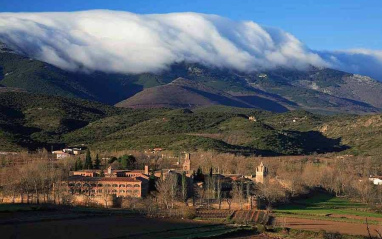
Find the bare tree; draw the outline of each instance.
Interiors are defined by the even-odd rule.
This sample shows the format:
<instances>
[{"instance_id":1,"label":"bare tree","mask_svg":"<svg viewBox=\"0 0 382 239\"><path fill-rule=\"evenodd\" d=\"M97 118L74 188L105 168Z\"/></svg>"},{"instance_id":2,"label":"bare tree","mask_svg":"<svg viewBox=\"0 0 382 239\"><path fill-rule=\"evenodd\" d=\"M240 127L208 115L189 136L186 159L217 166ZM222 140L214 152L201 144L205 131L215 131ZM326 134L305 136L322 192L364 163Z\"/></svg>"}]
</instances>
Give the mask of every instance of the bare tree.
<instances>
[{"instance_id":1,"label":"bare tree","mask_svg":"<svg viewBox=\"0 0 382 239\"><path fill-rule=\"evenodd\" d=\"M219 204L218 208L221 209L222 197L223 196L222 193L222 183L220 177L218 177L216 181L216 197L218 201L218 206Z\"/></svg>"},{"instance_id":2,"label":"bare tree","mask_svg":"<svg viewBox=\"0 0 382 239\"><path fill-rule=\"evenodd\" d=\"M178 178L176 174L170 173L169 174L165 179L164 179L157 181L156 186L157 191L158 189L158 196L160 201L164 204L167 209L172 208L173 208L175 199L176 199L178 190Z\"/></svg>"}]
</instances>

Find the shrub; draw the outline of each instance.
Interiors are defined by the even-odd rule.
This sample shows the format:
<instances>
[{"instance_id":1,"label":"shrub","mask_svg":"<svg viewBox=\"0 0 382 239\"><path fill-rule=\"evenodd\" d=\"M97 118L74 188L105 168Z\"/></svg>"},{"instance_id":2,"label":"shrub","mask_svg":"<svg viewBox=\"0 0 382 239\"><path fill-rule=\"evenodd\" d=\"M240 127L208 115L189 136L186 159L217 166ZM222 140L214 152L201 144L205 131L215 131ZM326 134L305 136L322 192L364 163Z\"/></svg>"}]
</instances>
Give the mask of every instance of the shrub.
<instances>
[{"instance_id":1,"label":"shrub","mask_svg":"<svg viewBox=\"0 0 382 239\"><path fill-rule=\"evenodd\" d=\"M266 232L266 227L264 225L260 225L260 224L255 227L257 227L257 231L260 233L262 233Z\"/></svg>"},{"instance_id":2,"label":"shrub","mask_svg":"<svg viewBox=\"0 0 382 239\"><path fill-rule=\"evenodd\" d=\"M342 239L342 235L340 233L336 232L334 233L323 231L323 238L326 239Z\"/></svg>"},{"instance_id":3,"label":"shrub","mask_svg":"<svg viewBox=\"0 0 382 239\"><path fill-rule=\"evenodd\" d=\"M183 213L183 217L187 219L194 219L196 216L196 210L192 208L187 208L185 209L184 209Z\"/></svg>"}]
</instances>

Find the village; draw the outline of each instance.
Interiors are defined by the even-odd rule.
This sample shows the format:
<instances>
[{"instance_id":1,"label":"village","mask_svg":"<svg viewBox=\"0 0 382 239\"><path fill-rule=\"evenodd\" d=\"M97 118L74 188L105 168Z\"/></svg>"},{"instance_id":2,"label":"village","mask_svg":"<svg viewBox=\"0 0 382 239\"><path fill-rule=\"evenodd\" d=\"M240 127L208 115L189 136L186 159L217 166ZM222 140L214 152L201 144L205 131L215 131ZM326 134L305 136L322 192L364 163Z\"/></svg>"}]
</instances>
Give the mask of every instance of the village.
<instances>
[{"instance_id":1,"label":"village","mask_svg":"<svg viewBox=\"0 0 382 239\"><path fill-rule=\"evenodd\" d=\"M170 195L174 193L174 198L169 200L175 200L177 194L181 194L180 196L186 205L199 208L203 207L221 209L250 209L257 208L258 204L258 198L254 194L254 188L259 184L263 184L265 180L274 183L286 183L268 177L268 168L262 163L253 169L253 174L249 175L237 174L227 174L215 172L212 167L205 175L200 168L195 168L192 164L192 154L183 151L180 158L173 157L173 167L167 168L158 168L157 165L144 165L144 169L117 169L113 164L99 166L95 168L92 166L79 170L72 170L66 182L62 182L60 186L67 186L67 191L71 197L72 203L80 205L87 205L93 203L107 207L120 207L121 202L130 198L146 198L149 194L158 196L158 189L167 190L165 185L177 192L169 192ZM68 155L79 155L79 150L64 149L62 152ZM62 154L56 151L52 153L59 159L63 159ZM158 148L149 151L152 153L162 152L162 148ZM241 199L237 202L231 202L236 197ZM101 161L107 161L103 158Z\"/></svg>"},{"instance_id":2,"label":"village","mask_svg":"<svg viewBox=\"0 0 382 239\"><path fill-rule=\"evenodd\" d=\"M85 207L89 210L102 210L131 213L149 218L162 218L193 219L224 222L228 225L263 225L268 228L294 226L302 220L313 224L319 228L327 228L310 220L304 209L293 209L305 204L305 200L339 201L339 205L349 205L349 212L359 215L374 215L370 220L378 220L378 214L374 211L382 200L381 179L378 175L379 168L367 158L350 155L313 155L269 157L246 157L209 151L192 152L182 151L172 151L159 147L142 151L105 152L93 152L84 145L51 151L42 151L34 153L17 153L5 152L1 154L3 167L1 177L2 184L0 198L2 205L43 205L68 206L74 210ZM316 214L322 220L336 220L339 215L346 221L355 219L339 214L345 212L339 207L338 212L330 207L322 214ZM361 232L365 227L360 221L356 229ZM352 205L363 208L361 212Z\"/></svg>"}]
</instances>

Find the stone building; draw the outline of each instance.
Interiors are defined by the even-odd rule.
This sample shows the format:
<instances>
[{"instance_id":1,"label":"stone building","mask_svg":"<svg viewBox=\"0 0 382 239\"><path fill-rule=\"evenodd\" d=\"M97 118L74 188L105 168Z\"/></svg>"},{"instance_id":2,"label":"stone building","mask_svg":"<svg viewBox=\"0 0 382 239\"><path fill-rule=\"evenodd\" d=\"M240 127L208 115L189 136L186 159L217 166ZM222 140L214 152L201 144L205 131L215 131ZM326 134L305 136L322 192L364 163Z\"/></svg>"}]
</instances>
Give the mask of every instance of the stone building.
<instances>
[{"instance_id":1,"label":"stone building","mask_svg":"<svg viewBox=\"0 0 382 239\"><path fill-rule=\"evenodd\" d=\"M186 153L185 156L185 161L183 162L182 169L185 173L186 172L187 175L190 175L192 173L191 168L191 160L190 153Z\"/></svg>"},{"instance_id":2,"label":"stone building","mask_svg":"<svg viewBox=\"0 0 382 239\"><path fill-rule=\"evenodd\" d=\"M68 192L74 196L85 196L90 198L94 201L101 201L106 197L112 196L117 198L134 197L140 198L144 197L148 194L149 172L149 167L146 165L144 170L115 170L110 165L105 172L99 169L71 171L72 176L68 177L68 183L66 184ZM104 176L101 177L102 173Z\"/></svg>"},{"instance_id":3,"label":"stone building","mask_svg":"<svg viewBox=\"0 0 382 239\"><path fill-rule=\"evenodd\" d=\"M117 197L135 197L139 198L147 196L148 191L148 180L143 178L138 177L134 178L126 177L90 177L80 176L70 176L66 185L68 188L68 193L71 193L73 195L85 195L94 198L100 198L104 197L108 195L113 195Z\"/></svg>"},{"instance_id":4,"label":"stone building","mask_svg":"<svg viewBox=\"0 0 382 239\"><path fill-rule=\"evenodd\" d=\"M256 169L256 182L259 183L264 183L264 179L268 174L268 168L265 166L264 165L262 161L261 163Z\"/></svg>"}]
</instances>

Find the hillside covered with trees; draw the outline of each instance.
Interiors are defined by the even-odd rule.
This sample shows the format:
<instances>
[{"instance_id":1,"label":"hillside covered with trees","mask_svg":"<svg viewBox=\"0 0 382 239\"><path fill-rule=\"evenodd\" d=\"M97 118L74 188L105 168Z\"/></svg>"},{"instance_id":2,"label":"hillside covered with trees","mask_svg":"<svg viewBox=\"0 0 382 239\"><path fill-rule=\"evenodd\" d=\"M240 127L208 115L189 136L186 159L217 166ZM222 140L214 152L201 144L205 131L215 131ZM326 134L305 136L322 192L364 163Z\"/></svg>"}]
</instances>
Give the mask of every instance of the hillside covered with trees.
<instances>
[{"instance_id":1,"label":"hillside covered with trees","mask_svg":"<svg viewBox=\"0 0 382 239\"><path fill-rule=\"evenodd\" d=\"M380 132L382 125L380 115L357 116L349 115L326 116L314 114L304 111L292 111L284 113L275 113L250 109L219 106L213 106L198 108L193 110L185 109L133 109L119 108L88 101L66 98L32 94L23 92L5 92L0 93L0 100L1 114L0 123L1 151L10 151L34 150L38 148L54 149L67 145L85 144L91 148L107 151L115 150L136 149L140 150L159 147L171 150L186 150L190 151L211 149L223 152L262 155L295 155L334 152L340 152L356 154L375 154L379 153ZM251 115L254 119L250 120Z\"/></svg>"}]
</instances>

